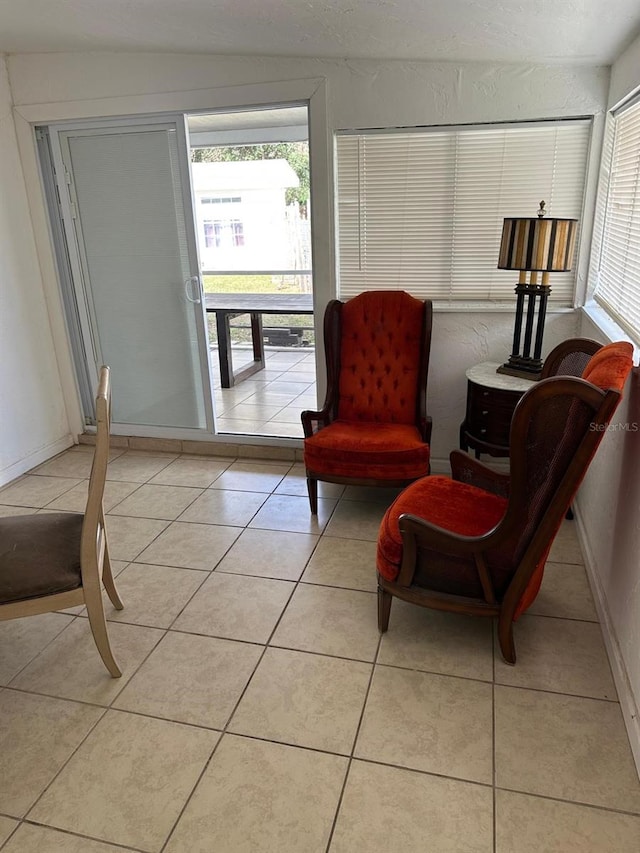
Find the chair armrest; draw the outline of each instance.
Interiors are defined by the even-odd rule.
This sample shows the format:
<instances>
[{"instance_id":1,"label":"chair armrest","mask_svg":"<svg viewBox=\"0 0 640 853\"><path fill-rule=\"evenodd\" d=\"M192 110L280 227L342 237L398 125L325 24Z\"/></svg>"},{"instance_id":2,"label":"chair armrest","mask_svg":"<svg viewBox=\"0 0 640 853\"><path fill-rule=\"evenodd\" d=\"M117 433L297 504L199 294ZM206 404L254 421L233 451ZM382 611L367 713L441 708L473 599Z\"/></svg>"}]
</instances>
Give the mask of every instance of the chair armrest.
<instances>
[{"instance_id":1,"label":"chair armrest","mask_svg":"<svg viewBox=\"0 0 640 853\"><path fill-rule=\"evenodd\" d=\"M502 474L491 469L465 452L458 450L453 450L450 455L450 461L452 473L452 479L470 484L499 496L509 497L510 478L509 474Z\"/></svg>"},{"instance_id":2,"label":"chair armrest","mask_svg":"<svg viewBox=\"0 0 640 853\"><path fill-rule=\"evenodd\" d=\"M403 544L402 561L396 582L400 586L408 587L412 584L417 565L417 553L419 548L468 560L474 565L487 602L493 605L496 601L492 581L484 557L484 552L496 537L498 541L502 536L499 530L501 525L478 537L465 536L439 527L419 517L409 514L402 514L398 521Z\"/></svg>"},{"instance_id":3,"label":"chair armrest","mask_svg":"<svg viewBox=\"0 0 640 853\"><path fill-rule=\"evenodd\" d=\"M329 424L331 420L328 409L325 408L319 411L306 410L301 413L302 424L305 438L310 437Z\"/></svg>"}]
</instances>

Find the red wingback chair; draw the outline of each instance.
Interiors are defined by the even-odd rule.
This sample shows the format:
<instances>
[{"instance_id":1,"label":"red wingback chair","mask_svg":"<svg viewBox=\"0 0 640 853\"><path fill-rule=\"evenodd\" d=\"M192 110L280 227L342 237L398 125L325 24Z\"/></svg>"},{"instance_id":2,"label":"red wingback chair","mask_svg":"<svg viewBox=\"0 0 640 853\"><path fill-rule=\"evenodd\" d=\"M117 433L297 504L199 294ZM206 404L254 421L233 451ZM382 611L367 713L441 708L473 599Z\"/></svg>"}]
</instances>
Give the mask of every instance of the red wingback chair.
<instances>
[{"instance_id":1,"label":"red wingback chair","mask_svg":"<svg viewBox=\"0 0 640 853\"><path fill-rule=\"evenodd\" d=\"M603 346L589 361L581 378L559 376L540 381L522 397L514 413L510 435L510 474L499 474L459 450L451 454L452 479L442 476L426 476L404 490L388 510L380 526L377 552L379 629L384 632L388 627L392 595L425 607L464 613L498 617L498 635L503 656L509 664L516 661L512 622L532 603L540 587L545 561L557 531L620 400L624 384L632 366L632 345L625 342Z\"/></svg>"},{"instance_id":2,"label":"red wingback chair","mask_svg":"<svg viewBox=\"0 0 640 853\"><path fill-rule=\"evenodd\" d=\"M338 483L381 486L403 486L429 473L431 420L426 413L426 389L432 325L432 302L415 299L404 291L365 292L346 302L332 300L327 307L324 319L324 337L327 372L327 396L322 411L304 411L301 415L305 438L304 455L311 512L317 514L317 480Z\"/></svg>"}]
</instances>

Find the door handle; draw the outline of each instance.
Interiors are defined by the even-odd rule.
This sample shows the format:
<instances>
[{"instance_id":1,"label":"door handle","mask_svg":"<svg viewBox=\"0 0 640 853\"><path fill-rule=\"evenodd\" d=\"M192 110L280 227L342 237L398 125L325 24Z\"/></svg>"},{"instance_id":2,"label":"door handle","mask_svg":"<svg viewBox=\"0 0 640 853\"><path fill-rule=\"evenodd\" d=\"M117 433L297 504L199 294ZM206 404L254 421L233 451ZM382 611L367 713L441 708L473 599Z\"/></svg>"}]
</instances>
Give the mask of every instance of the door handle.
<instances>
[{"instance_id":1,"label":"door handle","mask_svg":"<svg viewBox=\"0 0 640 853\"><path fill-rule=\"evenodd\" d=\"M190 302L194 304L200 304L201 302L200 280L199 276L193 276L185 280L184 284L185 292L185 298ZM194 292L198 295L194 296Z\"/></svg>"}]
</instances>

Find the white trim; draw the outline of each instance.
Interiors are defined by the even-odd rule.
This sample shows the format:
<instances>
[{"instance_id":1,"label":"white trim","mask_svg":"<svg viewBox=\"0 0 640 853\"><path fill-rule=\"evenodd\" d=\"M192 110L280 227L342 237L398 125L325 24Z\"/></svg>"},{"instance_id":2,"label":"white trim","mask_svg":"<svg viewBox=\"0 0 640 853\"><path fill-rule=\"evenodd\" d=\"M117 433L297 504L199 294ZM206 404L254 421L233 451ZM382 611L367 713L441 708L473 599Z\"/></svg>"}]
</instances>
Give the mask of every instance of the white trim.
<instances>
[{"instance_id":1,"label":"white trim","mask_svg":"<svg viewBox=\"0 0 640 853\"><path fill-rule=\"evenodd\" d=\"M24 457L12 465L0 472L0 487L4 486L30 470L43 463L70 447L75 443L71 434L68 434L63 437L35 451Z\"/></svg>"},{"instance_id":2,"label":"white trim","mask_svg":"<svg viewBox=\"0 0 640 853\"><path fill-rule=\"evenodd\" d=\"M579 500L573 505L579 538L585 561L585 566L593 595L605 645L611 668L629 740L637 771L640 778L640 716L616 633L613 620L609 612L605 592L600 581L595 563L595 559L586 534L587 528L582 516Z\"/></svg>"},{"instance_id":3,"label":"white trim","mask_svg":"<svg viewBox=\"0 0 640 853\"><path fill-rule=\"evenodd\" d=\"M607 342L628 341L634 346L634 359L640 358L640 346L637 341L630 337L627 331L621 327L607 311L606 309L594 300L590 300L581 310L586 317L593 323Z\"/></svg>"}]
</instances>

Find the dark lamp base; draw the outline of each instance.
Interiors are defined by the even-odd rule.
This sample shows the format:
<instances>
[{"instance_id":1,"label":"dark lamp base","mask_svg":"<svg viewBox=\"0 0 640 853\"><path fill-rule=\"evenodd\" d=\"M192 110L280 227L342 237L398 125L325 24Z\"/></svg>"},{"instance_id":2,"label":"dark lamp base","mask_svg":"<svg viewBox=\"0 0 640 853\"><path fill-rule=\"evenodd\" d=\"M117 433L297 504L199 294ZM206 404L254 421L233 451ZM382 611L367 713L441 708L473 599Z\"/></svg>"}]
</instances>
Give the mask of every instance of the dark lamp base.
<instances>
[{"instance_id":1,"label":"dark lamp base","mask_svg":"<svg viewBox=\"0 0 640 853\"><path fill-rule=\"evenodd\" d=\"M536 381L540 379L543 362L539 359L521 357L516 359L510 359L509 361L497 368L496 373L514 376L520 378Z\"/></svg>"}]
</instances>

